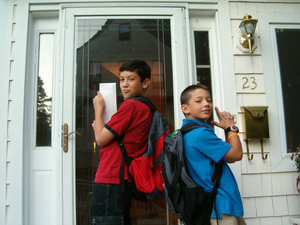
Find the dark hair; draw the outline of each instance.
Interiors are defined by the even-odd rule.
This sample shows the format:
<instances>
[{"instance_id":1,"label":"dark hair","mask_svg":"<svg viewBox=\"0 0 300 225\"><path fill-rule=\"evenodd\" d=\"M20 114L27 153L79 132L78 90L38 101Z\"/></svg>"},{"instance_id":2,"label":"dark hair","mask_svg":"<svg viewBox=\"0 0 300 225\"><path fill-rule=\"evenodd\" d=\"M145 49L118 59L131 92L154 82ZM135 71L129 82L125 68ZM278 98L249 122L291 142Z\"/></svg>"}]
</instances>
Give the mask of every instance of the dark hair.
<instances>
[{"instance_id":1,"label":"dark hair","mask_svg":"<svg viewBox=\"0 0 300 225\"><path fill-rule=\"evenodd\" d=\"M196 85L191 85L185 88L182 92L180 97L181 105L186 104L188 104L191 98L191 96L190 92L191 92L197 89L201 89L205 90L209 92L209 91L208 87L202 84L194 84Z\"/></svg>"},{"instance_id":2,"label":"dark hair","mask_svg":"<svg viewBox=\"0 0 300 225\"><path fill-rule=\"evenodd\" d=\"M125 71L136 72L140 77L142 82L147 78L151 79L151 69L150 67L145 61L141 60L131 60L126 62L120 67L119 71L121 72Z\"/></svg>"}]
</instances>

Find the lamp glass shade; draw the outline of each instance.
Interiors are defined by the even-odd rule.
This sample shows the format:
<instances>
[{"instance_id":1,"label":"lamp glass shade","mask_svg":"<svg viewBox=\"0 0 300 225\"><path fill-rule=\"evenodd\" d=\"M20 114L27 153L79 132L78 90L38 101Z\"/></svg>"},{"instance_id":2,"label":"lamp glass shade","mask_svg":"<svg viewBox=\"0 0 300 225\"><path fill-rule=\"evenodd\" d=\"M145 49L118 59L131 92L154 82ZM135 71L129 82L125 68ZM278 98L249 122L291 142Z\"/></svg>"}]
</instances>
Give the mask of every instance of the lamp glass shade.
<instances>
[{"instance_id":1,"label":"lamp glass shade","mask_svg":"<svg viewBox=\"0 0 300 225\"><path fill-rule=\"evenodd\" d=\"M239 28L241 29L242 35L245 35L246 34L245 25L244 27L244 22L243 20L240 24Z\"/></svg>"},{"instance_id":2,"label":"lamp glass shade","mask_svg":"<svg viewBox=\"0 0 300 225\"><path fill-rule=\"evenodd\" d=\"M243 35L246 34L254 34L256 27L257 20L245 20L247 21L242 21L240 24L239 28L241 29Z\"/></svg>"},{"instance_id":3,"label":"lamp glass shade","mask_svg":"<svg viewBox=\"0 0 300 225\"><path fill-rule=\"evenodd\" d=\"M255 29L255 25L253 23L249 22L245 24L246 33L249 34L254 34Z\"/></svg>"}]
</instances>

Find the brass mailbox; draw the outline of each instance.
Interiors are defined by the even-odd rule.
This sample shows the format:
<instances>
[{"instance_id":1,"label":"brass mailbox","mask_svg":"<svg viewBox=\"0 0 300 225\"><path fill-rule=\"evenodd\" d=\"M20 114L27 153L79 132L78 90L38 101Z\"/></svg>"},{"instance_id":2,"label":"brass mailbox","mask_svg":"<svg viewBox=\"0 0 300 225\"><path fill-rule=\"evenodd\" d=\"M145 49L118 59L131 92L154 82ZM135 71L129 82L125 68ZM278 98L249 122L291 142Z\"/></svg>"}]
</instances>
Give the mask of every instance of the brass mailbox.
<instances>
[{"instance_id":1,"label":"brass mailbox","mask_svg":"<svg viewBox=\"0 0 300 225\"><path fill-rule=\"evenodd\" d=\"M267 108L269 107L263 106L261 107L242 107L243 118L244 136L243 135L244 140L259 139L264 139L269 138L268 117Z\"/></svg>"},{"instance_id":2,"label":"brass mailbox","mask_svg":"<svg viewBox=\"0 0 300 225\"><path fill-rule=\"evenodd\" d=\"M248 107L244 106L242 107L241 107L243 118L242 116L244 132L243 137L243 138L246 142L247 146L247 151L248 159L251 160L253 159L253 155L250 156L249 153L248 141L254 139L260 139L261 143L262 158L267 160L267 153L264 157L263 148L263 140L269 138L269 132L267 106L260 106L252 107L254 106Z\"/></svg>"}]
</instances>

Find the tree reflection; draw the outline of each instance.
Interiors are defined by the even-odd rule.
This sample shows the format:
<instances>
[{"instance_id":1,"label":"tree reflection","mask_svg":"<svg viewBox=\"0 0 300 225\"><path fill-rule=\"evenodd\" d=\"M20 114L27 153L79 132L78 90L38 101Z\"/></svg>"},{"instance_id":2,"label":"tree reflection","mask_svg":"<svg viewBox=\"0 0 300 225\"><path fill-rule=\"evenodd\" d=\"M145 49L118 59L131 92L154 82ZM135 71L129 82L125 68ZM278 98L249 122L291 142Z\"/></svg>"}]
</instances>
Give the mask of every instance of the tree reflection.
<instances>
[{"instance_id":1,"label":"tree reflection","mask_svg":"<svg viewBox=\"0 0 300 225\"><path fill-rule=\"evenodd\" d=\"M36 135L36 146L51 146L51 125L52 105L52 96L48 97L46 92L44 88L43 89L44 82L40 77L39 75L38 78L38 83L37 110L37 125L36 130L37 128Z\"/></svg>"}]
</instances>

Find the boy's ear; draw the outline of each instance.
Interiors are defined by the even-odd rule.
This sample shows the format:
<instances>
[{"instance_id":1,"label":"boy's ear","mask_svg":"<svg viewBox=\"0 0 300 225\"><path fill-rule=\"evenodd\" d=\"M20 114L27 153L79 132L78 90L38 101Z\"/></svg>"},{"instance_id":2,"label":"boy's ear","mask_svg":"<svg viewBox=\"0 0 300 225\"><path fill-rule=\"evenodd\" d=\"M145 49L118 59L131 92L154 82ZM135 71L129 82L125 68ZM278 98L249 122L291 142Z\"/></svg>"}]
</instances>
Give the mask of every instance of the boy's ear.
<instances>
[{"instance_id":1,"label":"boy's ear","mask_svg":"<svg viewBox=\"0 0 300 225\"><path fill-rule=\"evenodd\" d=\"M181 107L182 112L186 115L190 113L189 112L188 105L186 104L182 104Z\"/></svg>"},{"instance_id":2,"label":"boy's ear","mask_svg":"<svg viewBox=\"0 0 300 225\"><path fill-rule=\"evenodd\" d=\"M148 78L146 78L142 83L143 89L147 89L149 87L150 83L150 79Z\"/></svg>"}]
</instances>

